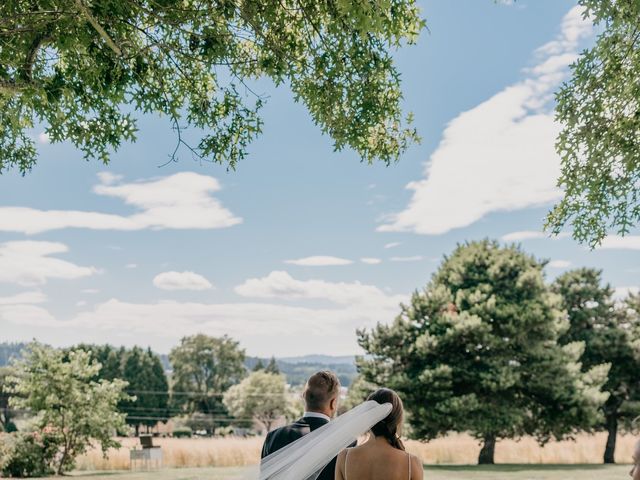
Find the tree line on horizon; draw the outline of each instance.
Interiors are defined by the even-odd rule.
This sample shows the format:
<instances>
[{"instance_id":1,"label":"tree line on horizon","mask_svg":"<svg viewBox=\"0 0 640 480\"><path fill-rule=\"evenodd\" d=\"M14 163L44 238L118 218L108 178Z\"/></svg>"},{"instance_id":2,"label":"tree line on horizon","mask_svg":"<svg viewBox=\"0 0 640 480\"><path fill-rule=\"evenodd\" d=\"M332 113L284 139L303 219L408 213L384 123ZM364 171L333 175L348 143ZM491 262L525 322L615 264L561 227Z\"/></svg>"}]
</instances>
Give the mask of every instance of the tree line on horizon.
<instances>
[{"instance_id":1,"label":"tree line on horizon","mask_svg":"<svg viewBox=\"0 0 640 480\"><path fill-rule=\"evenodd\" d=\"M100 446L104 452L120 445L113 437L139 434L142 426L149 428L174 419L173 436L191 436L193 432L208 435L224 435L232 433L231 427L252 430L258 421L267 431L280 417L292 418L301 412L274 357L265 364L256 363L251 371L245 366L245 354L236 341L225 336L219 338L198 334L183 338L169 355L172 368L168 377L164 370L160 357L149 349L82 344L68 348L54 348L34 341L21 348L19 359L0 369L0 471L4 476L24 477L63 473L72 469L76 458L93 443Z\"/></svg>"}]
</instances>

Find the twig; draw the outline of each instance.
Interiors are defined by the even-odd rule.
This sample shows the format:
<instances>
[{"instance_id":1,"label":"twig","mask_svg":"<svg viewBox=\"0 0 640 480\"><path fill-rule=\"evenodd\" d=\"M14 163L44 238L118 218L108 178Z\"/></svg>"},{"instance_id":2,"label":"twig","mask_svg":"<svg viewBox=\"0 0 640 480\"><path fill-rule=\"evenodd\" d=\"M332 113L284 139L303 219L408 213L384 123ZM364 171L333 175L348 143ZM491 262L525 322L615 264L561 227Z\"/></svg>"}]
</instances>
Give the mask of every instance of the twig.
<instances>
[{"instance_id":1,"label":"twig","mask_svg":"<svg viewBox=\"0 0 640 480\"><path fill-rule=\"evenodd\" d=\"M111 50L113 50L118 56L122 56L122 51L111 38L108 34L96 19L91 13L81 0L76 0L76 4L82 13L93 27L100 35L104 40Z\"/></svg>"}]
</instances>

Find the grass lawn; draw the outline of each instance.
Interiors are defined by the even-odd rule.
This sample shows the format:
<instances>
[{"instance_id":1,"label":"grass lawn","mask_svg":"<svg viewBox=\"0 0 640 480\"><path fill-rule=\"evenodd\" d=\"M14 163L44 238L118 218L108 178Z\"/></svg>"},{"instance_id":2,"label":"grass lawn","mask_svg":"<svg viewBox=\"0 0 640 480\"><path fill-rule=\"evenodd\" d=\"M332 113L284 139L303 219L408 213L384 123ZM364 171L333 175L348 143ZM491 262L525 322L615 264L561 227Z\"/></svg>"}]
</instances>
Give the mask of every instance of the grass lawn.
<instances>
[{"instance_id":1,"label":"grass lawn","mask_svg":"<svg viewBox=\"0 0 640 480\"><path fill-rule=\"evenodd\" d=\"M630 467L625 465L608 466L596 465L499 465L486 467L470 466L430 466L425 469L425 480L478 480L499 479L528 480L610 480L627 478ZM257 468L188 468L130 472L126 471L100 472L76 472L72 475L80 480L248 480L257 478Z\"/></svg>"}]
</instances>

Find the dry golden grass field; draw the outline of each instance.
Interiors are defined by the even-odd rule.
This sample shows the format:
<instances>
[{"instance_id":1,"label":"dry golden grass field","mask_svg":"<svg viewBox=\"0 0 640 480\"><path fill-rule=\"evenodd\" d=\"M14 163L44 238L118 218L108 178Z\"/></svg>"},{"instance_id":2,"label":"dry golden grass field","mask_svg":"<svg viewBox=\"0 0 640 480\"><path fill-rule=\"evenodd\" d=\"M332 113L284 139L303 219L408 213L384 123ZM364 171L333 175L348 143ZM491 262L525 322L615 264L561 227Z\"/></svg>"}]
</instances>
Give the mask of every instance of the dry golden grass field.
<instances>
[{"instance_id":1,"label":"dry golden grass field","mask_svg":"<svg viewBox=\"0 0 640 480\"><path fill-rule=\"evenodd\" d=\"M426 466L425 471L425 480L616 480L628 478L629 466L576 465L572 466L530 465L502 465L489 467L465 466ZM114 472L76 472L72 475L78 480L254 480L258 478L258 467L252 467L219 467L164 469L141 472L118 471Z\"/></svg>"},{"instance_id":2,"label":"dry golden grass field","mask_svg":"<svg viewBox=\"0 0 640 480\"><path fill-rule=\"evenodd\" d=\"M183 439L159 438L153 440L163 448L164 467L176 468L211 467L239 467L254 466L259 463L262 438L235 438ZM496 450L496 462L502 464L544 464L549 465L566 464L601 464L605 440L605 434L580 435L576 441L552 442L541 448L533 439L526 438L519 441L503 441L498 443ZM468 465L476 463L480 447L476 441L467 435L457 434L428 443L423 443L412 441L407 442L407 449L418 456L427 465ZM137 439L126 438L121 440L123 448L109 451L108 458L103 459L100 451L93 450L80 458L77 466L79 470L129 470L129 449L138 443ZM620 436L616 456L617 462L623 464L630 463L635 438L628 436Z\"/></svg>"}]
</instances>

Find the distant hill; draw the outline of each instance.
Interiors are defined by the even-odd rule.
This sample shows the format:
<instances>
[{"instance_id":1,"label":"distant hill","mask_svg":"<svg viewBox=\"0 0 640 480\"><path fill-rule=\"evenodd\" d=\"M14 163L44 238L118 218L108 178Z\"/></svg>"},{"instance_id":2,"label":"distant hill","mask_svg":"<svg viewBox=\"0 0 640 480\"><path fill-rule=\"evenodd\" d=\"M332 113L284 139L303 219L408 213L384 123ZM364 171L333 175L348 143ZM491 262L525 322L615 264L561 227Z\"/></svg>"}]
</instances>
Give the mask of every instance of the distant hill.
<instances>
[{"instance_id":1,"label":"distant hill","mask_svg":"<svg viewBox=\"0 0 640 480\"><path fill-rule=\"evenodd\" d=\"M300 386L304 384L310 375L320 370L330 370L336 373L340 380L342 386L348 387L351 383L357 374L354 357L335 357L323 355L309 355L301 357L293 357L277 358L276 362L281 372L286 376L288 383L294 386ZM244 363L250 371L260 359L265 366L269 362L269 358L248 357Z\"/></svg>"},{"instance_id":2,"label":"distant hill","mask_svg":"<svg viewBox=\"0 0 640 480\"><path fill-rule=\"evenodd\" d=\"M9 364L11 359L14 358L18 359L20 357L22 349L26 346L26 343L14 343L2 342L0 345L0 367L5 366Z\"/></svg>"},{"instance_id":3,"label":"distant hill","mask_svg":"<svg viewBox=\"0 0 640 480\"><path fill-rule=\"evenodd\" d=\"M283 357L276 360L294 364L301 363L308 363L330 365L347 364L352 366L355 362L355 356L340 356L318 355L304 355L306 356L290 357Z\"/></svg>"}]
</instances>

